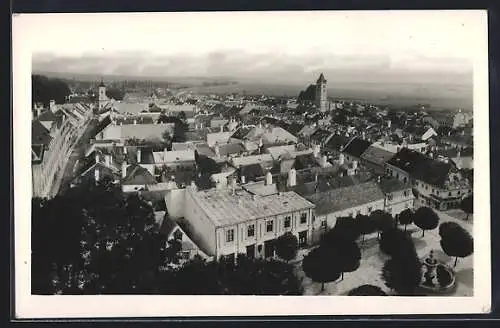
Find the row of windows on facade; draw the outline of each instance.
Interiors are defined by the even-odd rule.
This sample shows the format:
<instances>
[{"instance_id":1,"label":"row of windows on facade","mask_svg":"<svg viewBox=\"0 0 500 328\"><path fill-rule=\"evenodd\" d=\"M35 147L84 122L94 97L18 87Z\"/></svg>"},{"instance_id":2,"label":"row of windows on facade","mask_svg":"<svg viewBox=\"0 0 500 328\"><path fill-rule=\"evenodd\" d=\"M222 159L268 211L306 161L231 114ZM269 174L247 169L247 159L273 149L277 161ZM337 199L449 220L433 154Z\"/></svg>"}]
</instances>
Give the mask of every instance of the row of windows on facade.
<instances>
[{"instance_id":1,"label":"row of windows on facade","mask_svg":"<svg viewBox=\"0 0 500 328\"><path fill-rule=\"evenodd\" d=\"M234 229L230 229L226 230L226 242L233 242L234 240ZM255 226L254 224L250 224L247 228L247 237L251 237L255 236ZM266 232L273 232L274 227L273 220L268 220L266 223ZM291 227L291 216L287 216L284 220L284 228L286 229ZM307 221L307 215L306 213L302 213L300 217L300 224L305 224Z\"/></svg>"},{"instance_id":2,"label":"row of windows on facade","mask_svg":"<svg viewBox=\"0 0 500 328\"><path fill-rule=\"evenodd\" d=\"M420 186L426 190L430 189L429 188L428 185L424 184L425 183L420 183ZM434 193L439 196L439 191L433 188L432 187L431 192ZM388 169L387 168L387 173L393 176L393 172L392 172ZM461 191L459 190L458 189L457 195L461 195ZM405 176L403 180L406 184L407 179ZM396 178L399 179L399 175L400 174L396 173ZM452 192L448 192L448 196L452 196ZM418 182L415 182L415 184L418 188ZM471 193L471 191L469 188L469 193Z\"/></svg>"}]
</instances>

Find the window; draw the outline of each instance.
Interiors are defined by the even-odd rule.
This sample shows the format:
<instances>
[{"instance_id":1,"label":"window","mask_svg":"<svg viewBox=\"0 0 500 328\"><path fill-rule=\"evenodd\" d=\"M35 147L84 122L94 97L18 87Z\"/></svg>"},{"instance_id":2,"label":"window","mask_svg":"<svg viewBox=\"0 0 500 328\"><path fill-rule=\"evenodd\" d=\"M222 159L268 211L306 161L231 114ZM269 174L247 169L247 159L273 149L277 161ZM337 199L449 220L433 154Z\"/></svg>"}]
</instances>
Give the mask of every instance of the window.
<instances>
[{"instance_id":1,"label":"window","mask_svg":"<svg viewBox=\"0 0 500 328\"><path fill-rule=\"evenodd\" d=\"M325 219L321 221L321 227L325 229L327 228L327 223L326 219Z\"/></svg>"},{"instance_id":2,"label":"window","mask_svg":"<svg viewBox=\"0 0 500 328\"><path fill-rule=\"evenodd\" d=\"M361 210L357 210L356 212L356 216L360 215L361 214Z\"/></svg>"},{"instance_id":3,"label":"window","mask_svg":"<svg viewBox=\"0 0 500 328\"><path fill-rule=\"evenodd\" d=\"M449 192L448 196L452 196L452 194L453 193Z\"/></svg>"},{"instance_id":4,"label":"window","mask_svg":"<svg viewBox=\"0 0 500 328\"><path fill-rule=\"evenodd\" d=\"M273 222L272 220L268 220L266 224L266 232L272 232L273 230Z\"/></svg>"},{"instance_id":5,"label":"window","mask_svg":"<svg viewBox=\"0 0 500 328\"><path fill-rule=\"evenodd\" d=\"M226 241L227 243L235 241L234 240L234 229L230 229L226 231Z\"/></svg>"},{"instance_id":6,"label":"window","mask_svg":"<svg viewBox=\"0 0 500 328\"><path fill-rule=\"evenodd\" d=\"M404 197L408 197L408 191L404 191L403 195L404 193Z\"/></svg>"},{"instance_id":7,"label":"window","mask_svg":"<svg viewBox=\"0 0 500 328\"><path fill-rule=\"evenodd\" d=\"M461 193L460 189L457 193L457 195L460 195Z\"/></svg>"},{"instance_id":8,"label":"window","mask_svg":"<svg viewBox=\"0 0 500 328\"><path fill-rule=\"evenodd\" d=\"M371 213L372 211L372 207L368 207L368 213Z\"/></svg>"},{"instance_id":9,"label":"window","mask_svg":"<svg viewBox=\"0 0 500 328\"><path fill-rule=\"evenodd\" d=\"M393 198L393 197L392 193L389 193L387 196L387 198L390 202Z\"/></svg>"},{"instance_id":10,"label":"window","mask_svg":"<svg viewBox=\"0 0 500 328\"><path fill-rule=\"evenodd\" d=\"M428 190L428 186L426 184L425 189L426 190Z\"/></svg>"},{"instance_id":11,"label":"window","mask_svg":"<svg viewBox=\"0 0 500 328\"><path fill-rule=\"evenodd\" d=\"M248 226L247 231L247 236L249 237L253 237L255 234L255 228L254 224L252 224Z\"/></svg>"},{"instance_id":12,"label":"window","mask_svg":"<svg viewBox=\"0 0 500 328\"><path fill-rule=\"evenodd\" d=\"M436 192L435 191L434 187L433 189L432 187L432 193Z\"/></svg>"},{"instance_id":13,"label":"window","mask_svg":"<svg viewBox=\"0 0 500 328\"><path fill-rule=\"evenodd\" d=\"M291 225L291 218L292 217L288 216L286 217L285 218L284 223L284 227L287 228L289 228Z\"/></svg>"},{"instance_id":14,"label":"window","mask_svg":"<svg viewBox=\"0 0 500 328\"><path fill-rule=\"evenodd\" d=\"M300 222L301 224L305 224L307 221L307 213L302 213L300 217Z\"/></svg>"}]
</instances>

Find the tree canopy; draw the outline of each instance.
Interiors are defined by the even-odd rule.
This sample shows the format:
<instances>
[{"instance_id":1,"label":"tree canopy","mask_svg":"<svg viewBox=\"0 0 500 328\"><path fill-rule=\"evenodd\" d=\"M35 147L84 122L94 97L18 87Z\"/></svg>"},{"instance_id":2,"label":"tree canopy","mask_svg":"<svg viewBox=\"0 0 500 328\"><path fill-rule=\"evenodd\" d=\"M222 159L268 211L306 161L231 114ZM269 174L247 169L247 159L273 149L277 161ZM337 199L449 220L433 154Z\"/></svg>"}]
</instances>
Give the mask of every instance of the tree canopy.
<instances>
[{"instance_id":1,"label":"tree canopy","mask_svg":"<svg viewBox=\"0 0 500 328\"><path fill-rule=\"evenodd\" d=\"M414 294L421 281L421 264L417 256L410 256L408 257L394 257L386 261L382 269L382 278L387 286L395 291L400 295L405 296L410 296Z\"/></svg>"},{"instance_id":2,"label":"tree canopy","mask_svg":"<svg viewBox=\"0 0 500 328\"><path fill-rule=\"evenodd\" d=\"M405 209L399 214L398 219L399 223L404 225L406 232L407 226L407 225L412 223L413 221L413 211L410 209Z\"/></svg>"},{"instance_id":3,"label":"tree canopy","mask_svg":"<svg viewBox=\"0 0 500 328\"><path fill-rule=\"evenodd\" d=\"M460 204L460 208L466 213L466 220L468 220L471 213L472 215L473 211L473 196L472 194L468 196L464 198L463 198Z\"/></svg>"},{"instance_id":4,"label":"tree canopy","mask_svg":"<svg viewBox=\"0 0 500 328\"><path fill-rule=\"evenodd\" d=\"M413 218L414 224L418 227L422 229L422 236L426 235L425 234L425 230L432 230L438 227L439 223L439 217L431 208L427 207L419 207L415 212Z\"/></svg>"},{"instance_id":5,"label":"tree canopy","mask_svg":"<svg viewBox=\"0 0 500 328\"><path fill-rule=\"evenodd\" d=\"M38 102L42 102L45 106L49 106L50 100L55 100L56 104L61 104L65 102L67 96L71 94L69 87L65 82L59 79L53 78L49 78L45 76L41 75L32 75L32 99L33 103Z\"/></svg>"},{"instance_id":6,"label":"tree canopy","mask_svg":"<svg viewBox=\"0 0 500 328\"><path fill-rule=\"evenodd\" d=\"M356 226L358 231L362 236L362 243L364 243L365 235L368 234L375 232L377 228L374 221L371 217L367 215L359 214L356 218Z\"/></svg>"},{"instance_id":7,"label":"tree canopy","mask_svg":"<svg viewBox=\"0 0 500 328\"><path fill-rule=\"evenodd\" d=\"M350 296L387 296L387 295L380 287L372 285L366 284L355 288L349 291L347 295Z\"/></svg>"},{"instance_id":8,"label":"tree canopy","mask_svg":"<svg viewBox=\"0 0 500 328\"><path fill-rule=\"evenodd\" d=\"M384 211L380 210L374 210L370 215L371 219L372 219L377 231L378 231L378 238L380 235L380 233L386 229L392 228L394 225L394 220L392 216L388 213Z\"/></svg>"},{"instance_id":9,"label":"tree canopy","mask_svg":"<svg viewBox=\"0 0 500 328\"><path fill-rule=\"evenodd\" d=\"M397 228L393 227L394 228L387 229L382 232L381 237L379 241L379 245L382 252L393 257L402 257L411 254L415 253L415 247L412 239L409 234Z\"/></svg>"},{"instance_id":10,"label":"tree canopy","mask_svg":"<svg viewBox=\"0 0 500 328\"><path fill-rule=\"evenodd\" d=\"M126 93L125 90L113 87L107 87L106 90L106 96L111 99L113 99L119 101L123 100Z\"/></svg>"},{"instance_id":11,"label":"tree canopy","mask_svg":"<svg viewBox=\"0 0 500 328\"><path fill-rule=\"evenodd\" d=\"M304 273L314 281L321 283L321 291L324 291L324 283L335 281L340 278L341 274L339 270L335 265L331 265L333 260L333 255L331 250L322 246L316 248L309 252L309 254L305 256L302 262L302 266Z\"/></svg>"},{"instance_id":12,"label":"tree canopy","mask_svg":"<svg viewBox=\"0 0 500 328\"><path fill-rule=\"evenodd\" d=\"M285 261L289 261L295 258L297 254L298 246L298 240L296 236L289 232L287 232L276 239L275 246L276 254Z\"/></svg>"},{"instance_id":13,"label":"tree canopy","mask_svg":"<svg viewBox=\"0 0 500 328\"><path fill-rule=\"evenodd\" d=\"M467 230L466 230L460 225L454 222L445 222L440 225L439 230L440 238L441 236L440 244L443 250L446 254L455 258L454 266L456 266L459 257L467 257L473 253L473 238Z\"/></svg>"}]
</instances>

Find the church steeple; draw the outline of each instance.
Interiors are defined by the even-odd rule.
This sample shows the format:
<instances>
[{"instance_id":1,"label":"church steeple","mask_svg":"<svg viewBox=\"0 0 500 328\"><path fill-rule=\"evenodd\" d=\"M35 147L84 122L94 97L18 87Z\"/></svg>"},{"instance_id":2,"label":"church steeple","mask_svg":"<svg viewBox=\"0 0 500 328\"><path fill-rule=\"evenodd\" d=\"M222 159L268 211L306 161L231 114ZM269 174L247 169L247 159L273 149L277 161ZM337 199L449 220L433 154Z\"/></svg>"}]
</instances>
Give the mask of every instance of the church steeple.
<instances>
[{"instance_id":1,"label":"church steeple","mask_svg":"<svg viewBox=\"0 0 500 328\"><path fill-rule=\"evenodd\" d=\"M321 73L317 81L318 85L320 83L326 83L327 81L324 76L323 73Z\"/></svg>"}]
</instances>

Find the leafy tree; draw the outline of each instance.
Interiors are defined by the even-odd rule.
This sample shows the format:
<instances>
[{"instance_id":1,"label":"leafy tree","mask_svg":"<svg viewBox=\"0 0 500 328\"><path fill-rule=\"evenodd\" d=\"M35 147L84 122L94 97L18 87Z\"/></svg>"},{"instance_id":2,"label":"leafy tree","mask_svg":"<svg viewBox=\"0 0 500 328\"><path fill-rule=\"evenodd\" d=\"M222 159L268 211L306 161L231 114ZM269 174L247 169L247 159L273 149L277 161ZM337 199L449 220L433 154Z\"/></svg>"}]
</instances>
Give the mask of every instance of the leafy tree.
<instances>
[{"instance_id":1,"label":"leafy tree","mask_svg":"<svg viewBox=\"0 0 500 328\"><path fill-rule=\"evenodd\" d=\"M443 250L447 255L455 257L454 267L456 265L459 257L467 257L473 253L473 238L468 231L458 224L451 222L445 222L440 225L439 231L441 238L440 243Z\"/></svg>"},{"instance_id":2,"label":"leafy tree","mask_svg":"<svg viewBox=\"0 0 500 328\"><path fill-rule=\"evenodd\" d=\"M469 219L469 215L473 213L473 195L470 195L461 200L460 207L467 215L466 218L467 221Z\"/></svg>"},{"instance_id":3,"label":"leafy tree","mask_svg":"<svg viewBox=\"0 0 500 328\"><path fill-rule=\"evenodd\" d=\"M191 295L302 295L302 288L299 281L293 271L293 266L281 261L249 258L243 255L239 255L236 261L219 261L207 262L199 258L191 260L173 272L166 272L160 283L160 292L166 294Z\"/></svg>"},{"instance_id":4,"label":"leafy tree","mask_svg":"<svg viewBox=\"0 0 500 328\"><path fill-rule=\"evenodd\" d=\"M395 291L400 295L414 295L416 289L419 285L421 281L421 264L415 252L412 256L402 257L393 257L386 261L382 269L382 278L387 286Z\"/></svg>"},{"instance_id":5,"label":"leafy tree","mask_svg":"<svg viewBox=\"0 0 500 328\"><path fill-rule=\"evenodd\" d=\"M349 291L347 295L350 296L387 296L387 295L380 287L372 285L366 284L355 288Z\"/></svg>"},{"instance_id":6,"label":"leafy tree","mask_svg":"<svg viewBox=\"0 0 500 328\"><path fill-rule=\"evenodd\" d=\"M71 92L67 83L62 80L54 78L49 78L45 76L39 75L32 75L32 102L42 102L45 106L49 106L50 100L54 100L58 104L64 103L67 96L69 96Z\"/></svg>"},{"instance_id":7,"label":"leafy tree","mask_svg":"<svg viewBox=\"0 0 500 328\"><path fill-rule=\"evenodd\" d=\"M298 241L297 237L293 234L288 232L276 239L275 246L276 253L279 257L288 262L296 257L298 248Z\"/></svg>"},{"instance_id":8,"label":"leafy tree","mask_svg":"<svg viewBox=\"0 0 500 328\"><path fill-rule=\"evenodd\" d=\"M413 221L413 213L411 209L404 209L399 215L399 223L404 225L405 229L404 227L405 232L407 228L407 225L412 223Z\"/></svg>"},{"instance_id":9,"label":"leafy tree","mask_svg":"<svg viewBox=\"0 0 500 328\"><path fill-rule=\"evenodd\" d=\"M379 244L381 251L393 257L403 257L408 254L412 254L416 252L415 247L413 241L409 235L405 232L397 228L393 228L387 229L382 232Z\"/></svg>"},{"instance_id":10,"label":"leafy tree","mask_svg":"<svg viewBox=\"0 0 500 328\"><path fill-rule=\"evenodd\" d=\"M323 237L327 238L331 236L335 239L339 236L353 241L357 239L361 234L357 226L357 223L355 219L351 217L339 217L336 221L335 226Z\"/></svg>"},{"instance_id":11,"label":"leafy tree","mask_svg":"<svg viewBox=\"0 0 500 328\"><path fill-rule=\"evenodd\" d=\"M325 283L335 281L340 278L341 274L339 270L335 266L332 262L333 258L333 252L329 249L321 246L314 249L303 259L302 266L304 273L314 281L321 283L321 293L326 289L324 287Z\"/></svg>"},{"instance_id":12,"label":"leafy tree","mask_svg":"<svg viewBox=\"0 0 500 328\"><path fill-rule=\"evenodd\" d=\"M370 216L366 215L359 214L356 218L356 225L357 229L362 236L362 244L364 244L365 235L368 234L375 232L377 230L374 222Z\"/></svg>"},{"instance_id":13,"label":"leafy tree","mask_svg":"<svg viewBox=\"0 0 500 328\"><path fill-rule=\"evenodd\" d=\"M373 221L377 231L378 231L377 239L381 238L380 237L380 233L386 229L392 228L394 225L394 220L392 216L388 213L384 211L380 210L374 210L370 215L370 216Z\"/></svg>"},{"instance_id":14,"label":"leafy tree","mask_svg":"<svg viewBox=\"0 0 500 328\"><path fill-rule=\"evenodd\" d=\"M122 89L117 88L113 87L107 87L106 90L106 96L111 99L113 99L119 101L123 100L125 95L125 91Z\"/></svg>"},{"instance_id":15,"label":"leafy tree","mask_svg":"<svg viewBox=\"0 0 500 328\"><path fill-rule=\"evenodd\" d=\"M173 134L172 141L177 142L184 142L186 141L186 137L185 134L187 131L188 127L186 123L178 121L176 121L174 127L174 132Z\"/></svg>"},{"instance_id":16,"label":"leafy tree","mask_svg":"<svg viewBox=\"0 0 500 328\"><path fill-rule=\"evenodd\" d=\"M437 228L439 224L439 217L431 208L427 207L420 207L415 211L413 220L416 226L422 229L422 238L425 234L425 230L431 230Z\"/></svg>"},{"instance_id":17,"label":"leafy tree","mask_svg":"<svg viewBox=\"0 0 500 328\"><path fill-rule=\"evenodd\" d=\"M351 272L359 268L361 256L361 252L358 245L355 241L358 235L355 235L350 233L355 226L350 224L343 225L346 227L350 227L349 230L342 228L338 228L337 225L323 236L321 243L321 247L330 251L331 261L332 261L330 265L336 268L335 270L341 273L341 277L343 280L343 272ZM344 222L351 222L349 220L353 220L351 217Z\"/></svg>"}]
</instances>

